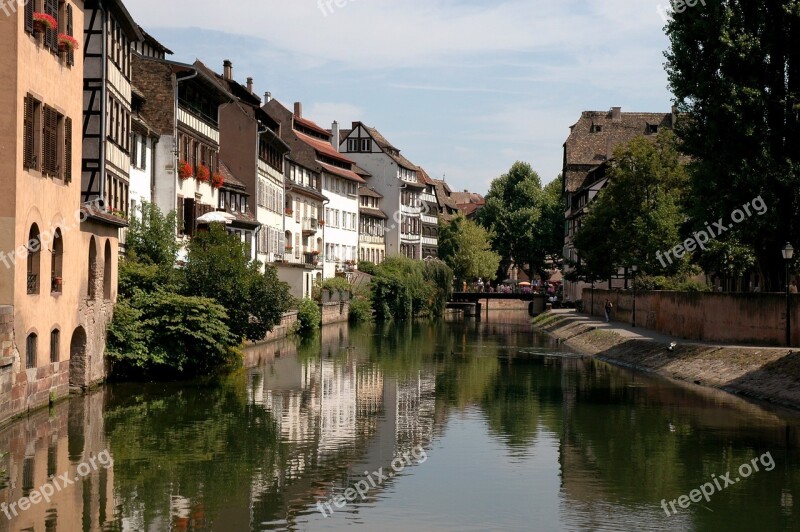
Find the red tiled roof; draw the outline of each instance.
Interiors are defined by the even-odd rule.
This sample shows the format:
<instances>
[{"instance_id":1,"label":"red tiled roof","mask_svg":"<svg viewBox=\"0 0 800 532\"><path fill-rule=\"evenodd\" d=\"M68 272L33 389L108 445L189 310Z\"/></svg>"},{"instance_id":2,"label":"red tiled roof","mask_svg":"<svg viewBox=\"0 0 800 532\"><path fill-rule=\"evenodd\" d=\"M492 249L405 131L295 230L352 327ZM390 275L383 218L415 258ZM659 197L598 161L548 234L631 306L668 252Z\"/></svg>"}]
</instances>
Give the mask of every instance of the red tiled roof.
<instances>
[{"instance_id":1,"label":"red tiled roof","mask_svg":"<svg viewBox=\"0 0 800 532\"><path fill-rule=\"evenodd\" d=\"M434 185L433 181L427 173L422 167L418 166L417 169L418 174L421 178L422 182L427 185Z\"/></svg>"},{"instance_id":2,"label":"red tiled roof","mask_svg":"<svg viewBox=\"0 0 800 532\"><path fill-rule=\"evenodd\" d=\"M236 178L224 162L220 161L219 169L224 181L224 186L231 188L237 188L243 190L247 189L242 181Z\"/></svg>"},{"instance_id":3,"label":"red tiled roof","mask_svg":"<svg viewBox=\"0 0 800 532\"><path fill-rule=\"evenodd\" d=\"M318 152L330 157L352 165L355 162L344 155L335 150L330 143L311 137L295 130L295 133L299 139L316 150Z\"/></svg>"},{"instance_id":4,"label":"red tiled roof","mask_svg":"<svg viewBox=\"0 0 800 532\"><path fill-rule=\"evenodd\" d=\"M313 130L321 134L330 136L331 132L317 125L317 124L310 120L294 115L295 122L300 124L305 127Z\"/></svg>"},{"instance_id":5,"label":"red tiled roof","mask_svg":"<svg viewBox=\"0 0 800 532\"><path fill-rule=\"evenodd\" d=\"M365 180L353 171L337 167L324 163L320 162L320 164L325 171L331 173L358 183L365 183Z\"/></svg>"}]
</instances>

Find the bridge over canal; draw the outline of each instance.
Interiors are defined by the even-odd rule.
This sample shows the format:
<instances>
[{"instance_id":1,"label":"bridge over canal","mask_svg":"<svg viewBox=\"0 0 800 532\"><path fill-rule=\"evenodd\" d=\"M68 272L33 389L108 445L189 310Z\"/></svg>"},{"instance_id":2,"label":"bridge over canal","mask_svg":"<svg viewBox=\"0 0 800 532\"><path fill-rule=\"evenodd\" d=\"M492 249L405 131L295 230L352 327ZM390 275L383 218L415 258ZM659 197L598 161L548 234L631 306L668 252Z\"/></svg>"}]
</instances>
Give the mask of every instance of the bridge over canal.
<instances>
[{"instance_id":1,"label":"bridge over canal","mask_svg":"<svg viewBox=\"0 0 800 532\"><path fill-rule=\"evenodd\" d=\"M529 293L499 293L477 292L454 292L451 296L450 300L447 305L447 308L463 311L466 317L475 317L480 318L482 313L492 310L492 301L511 300L525 301L529 302L528 309L529 315L534 316L539 314L545 311L547 303L547 296L541 294Z\"/></svg>"}]
</instances>

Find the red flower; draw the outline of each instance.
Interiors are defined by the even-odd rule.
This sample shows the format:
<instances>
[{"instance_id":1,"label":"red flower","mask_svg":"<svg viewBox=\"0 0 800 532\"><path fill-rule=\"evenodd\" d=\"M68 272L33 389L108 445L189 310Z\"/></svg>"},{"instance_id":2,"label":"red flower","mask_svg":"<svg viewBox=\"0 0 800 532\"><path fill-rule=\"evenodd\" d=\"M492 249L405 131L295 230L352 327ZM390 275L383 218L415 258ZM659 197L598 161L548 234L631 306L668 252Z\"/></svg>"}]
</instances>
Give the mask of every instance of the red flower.
<instances>
[{"instance_id":1,"label":"red flower","mask_svg":"<svg viewBox=\"0 0 800 532\"><path fill-rule=\"evenodd\" d=\"M219 172L215 172L212 176L212 187L217 188L221 188L224 184L224 178Z\"/></svg>"},{"instance_id":2,"label":"red flower","mask_svg":"<svg viewBox=\"0 0 800 532\"><path fill-rule=\"evenodd\" d=\"M59 34L58 39L59 43L59 47L65 50L76 50L79 46L78 41L73 37L69 35L63 34Z\"/></svg>"},{"instance_id":3,"label":"red flower","mask_svg":"<svg viewBox=\"0 0 800 532\"><path fill-rule=\"evenodd\" d=\"M208 182L211 176L209 168L203 164L199 164L196 169L196 178L198 182Z\"/></svg>"},{"instance_id":4,"label":"red flower","mask_svg":"<svg viewBox=\"0 0 800 532\"><path fill-rule=\"evenodd\" d=\"M58 24L56 19L51 15L39 12L35 12L33 15L33 19L36 24L43 28L52 30L57 29Z\"/></svg>"},{"instance_id":5,"label":"red flower","mask_svg":"<svg viewBox=\"0 0 800 532\"><path fill-rule=\"evenodd\" d=\"M178 164L178 171L180 179L187 179L193 176L193 171L191 165L187 161L181 160Z\"/></svg>"}]
</instances>

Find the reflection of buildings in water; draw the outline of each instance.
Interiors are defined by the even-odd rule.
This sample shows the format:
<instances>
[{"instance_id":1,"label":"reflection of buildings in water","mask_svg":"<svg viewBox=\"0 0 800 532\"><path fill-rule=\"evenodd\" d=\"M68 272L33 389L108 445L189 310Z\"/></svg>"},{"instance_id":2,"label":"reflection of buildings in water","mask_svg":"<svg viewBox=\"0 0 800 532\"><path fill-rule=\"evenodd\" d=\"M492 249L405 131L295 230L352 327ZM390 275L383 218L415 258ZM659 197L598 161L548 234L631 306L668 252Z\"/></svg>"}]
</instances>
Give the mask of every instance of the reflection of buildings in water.
<instances>
[{"instance_id":1,"label":"reflection of buildings in water","mask_svg":"<svg viewBox=\"0 0 800 532\"><path fill-rule=\"evenodd\" d=\"M112 523L115 515L113 487L114 482L113 467L105 468L96 457L108 447L103 435L104 430L103 419L104 392L98 392L90 396L60 403L47 410L41 410L30 415L27 419L14 422L0 433L0 448L7 452L3 465L8 475L8 485L0 490L0 501L10 504L30 495L48 482L51 475L58 477L67 472L74 483L65 486L66 480L57 480L62 488L52 495L49 502L42 500L21 512L17 504L17 517L9 510L12 520L0 513L0 531L25 530L63 531L82 530L93 532L105 529ZM75 483L79 464L89 464L93 457L97 466ZM80 472L86 472L84 465Z\"/></svg>"},{"instance_id":2,"label":"reflection of buildings in water","mask_svg":"<svg viewBox=\"0 0 800 532\"><path fill-rule=\"evenodd\" d=\"M396 415L396 434L398 451L412 448L417 444L429 442L432 437L435 413L435 376L420 371L415 378L410 378L397 384Z\"/></svg>"}]
</instances>

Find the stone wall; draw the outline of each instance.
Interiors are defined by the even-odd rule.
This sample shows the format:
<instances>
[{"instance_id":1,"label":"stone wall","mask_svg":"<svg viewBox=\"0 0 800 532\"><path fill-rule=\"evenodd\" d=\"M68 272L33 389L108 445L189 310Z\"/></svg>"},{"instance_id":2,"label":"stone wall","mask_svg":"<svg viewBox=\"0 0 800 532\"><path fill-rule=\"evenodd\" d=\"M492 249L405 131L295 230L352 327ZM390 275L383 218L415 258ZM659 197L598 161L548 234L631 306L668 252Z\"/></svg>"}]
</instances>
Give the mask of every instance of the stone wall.
<instances>
[{"instance_id":1,"label":"stone wall","mask_svg":"<svg viewBox=\"0 0 800 532\"><path fill-rule=\"evenodd\" d=\"M20 356L20 347L16 345L14 331L14 306L0 306L0 346L2 346L2 356L0 360L0 424L27 411L48 405L51 399L56 399L66 396L69 391L69 361L63 361L41 365L37 368L25 369ZM50 347L39 345L40 350ZM40 338L40 342L49 340Z\"/></svg>"},{"instance_id":2,"label":"stone wall","mask_svg":"<svg viewBox=\"0 0 800 532\"><path fill-rule=\"evenodd\" d=\"M341 301L343 302L335 302L320 304L320 308L322 312L322 325L334 323L344 322L349 320L349 302Z\"/></svg>"},{"instance_id":3,"label":"stone wall","mask_svg":"<svg viewBox=\"0 0 800 532\"><path fill-rule=\"evenodd\" d=\"M786 300L784 294L722 293L698 293L656 291L652 292L636 292L636 325L664 334L692 340L736 344L785 346ZM595 289L592 315L602 316L605 300L609 298L614 306L612 320L632 323L633 291L611 291ZM792 346L800 346L800 296L793 295L791 308ZM583 300L587 311L592 305L592 289L584 289Z\"/></svg>"}]
</instances>

